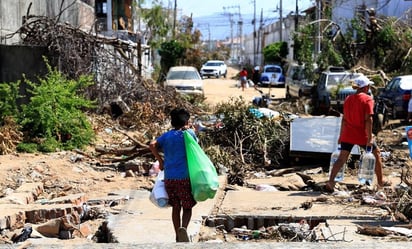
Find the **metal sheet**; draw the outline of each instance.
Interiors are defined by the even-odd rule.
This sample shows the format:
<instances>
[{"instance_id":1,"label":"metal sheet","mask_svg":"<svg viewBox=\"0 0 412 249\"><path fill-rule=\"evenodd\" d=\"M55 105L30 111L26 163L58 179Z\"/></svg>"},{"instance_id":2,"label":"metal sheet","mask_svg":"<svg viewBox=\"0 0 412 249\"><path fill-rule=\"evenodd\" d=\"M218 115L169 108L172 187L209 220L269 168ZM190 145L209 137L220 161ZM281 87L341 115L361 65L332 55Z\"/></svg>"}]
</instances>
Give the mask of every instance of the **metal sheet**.
<instances>
[{"instance_id":1,"label":"metal sheet","mask_svg":"<svg viewBox=\"0 0 412 249\"><path fill-rule=\"evenodd\" d=\"M291 122L290 133L290 152L301 152L324 153L332 153L337 147L337 143L340 131L341 117L327 116L320 117L314 117L296 118ZM360 155L360 149L358 146L354 146L351 153L356 155Z\"/></svg>"}]
</instances>

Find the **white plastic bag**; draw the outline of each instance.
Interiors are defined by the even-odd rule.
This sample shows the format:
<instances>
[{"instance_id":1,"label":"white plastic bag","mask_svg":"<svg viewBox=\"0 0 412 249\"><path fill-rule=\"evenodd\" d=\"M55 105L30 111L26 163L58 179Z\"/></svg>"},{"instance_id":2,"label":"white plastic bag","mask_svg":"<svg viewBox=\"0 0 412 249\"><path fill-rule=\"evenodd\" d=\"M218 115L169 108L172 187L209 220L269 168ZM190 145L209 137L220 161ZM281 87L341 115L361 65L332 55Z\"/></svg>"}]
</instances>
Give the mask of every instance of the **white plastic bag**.
<instances>
[{"instance_id":1,"label":"white plastic bag","mask_svg":"<svg viewBox=\"0 0 412 249\"><path fill-rule=\"evenodd\" d=\"M168 202L168 195L165 188L164 177L164 172L163 170L158 173L158 174L153 188L149 197L150 201L156 206L162 208L169 207Z\"/></svg>"}]
</instances>

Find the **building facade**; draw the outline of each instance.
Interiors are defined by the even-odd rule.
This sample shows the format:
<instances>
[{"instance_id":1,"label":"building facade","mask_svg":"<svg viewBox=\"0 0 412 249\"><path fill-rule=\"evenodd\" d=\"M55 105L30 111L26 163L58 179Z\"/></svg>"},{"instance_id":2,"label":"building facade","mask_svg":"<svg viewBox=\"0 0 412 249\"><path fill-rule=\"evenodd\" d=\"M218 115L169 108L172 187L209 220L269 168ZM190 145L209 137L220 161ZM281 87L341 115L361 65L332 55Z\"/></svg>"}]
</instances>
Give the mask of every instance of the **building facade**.
<instances>
[{"instance_id":1,"label":"building facade","mask_svg":"<svg viewBox=\"0 0 412 249\"><path fill-rule=\"evenodd\" d=\"M373 8L377 17L381 16L390 16L398 18L412 25L412 0L388 0L384 1L378 0L316 0L313 6L303 11L307 17L299 15L299 26L300 24L323 19L327 19L321 11L327 6L331 7L332 18L331 21L337 24L341 29L344 32L351 19L358 15L368 16L365 10ZM288 42L289 52L287 60L292 61L294 57L293 50L293 36L296 26L296 17L293 12L282 19L282 24L278 21L258 28L255 36L253 33L244 35L244 48L243 55L245 63L253 65L263 65L264 63L262 52L264 47L272 43L283 41ZM321 36L317 35L318 39L314 39L315 47L314 56L321 51L320 42Z\"/></svg>"},{"instance_id":2,"label":"building facade","mask_svg":"<svg viewBox=\"0 0 412 249\"><path fill-rule=\"evenodd\" d=\"M60 0L33 0L29 1L23 0L0 0L0 45L17 45L21 43L19 35L14 35L27 19L28 16L44 16L58 19L61 23L67 23L88 33L95 34L118 39L125 42L139 52L133 51L131 57L136 65L142 67L142 75L149 78L152 68L149 56L143 56L149 54L150 47L142 43L141 38L136 30L133 9L133 0L74 0L70 1Z\"/></svg>"},{"instance_id":3,"label":"building facade","mask_svg":"<svg viewBox=\"0 0 412 249\"><path fill-rule=\"evenodd\" d=\"M23 25L27 15L54 17L59 17L60 22L65 22L86 31L94 30L94 0L72 1L66 1L56 0L52 1L46 0L33 0L29 1L23 0L0 0L0 44L6 45L19 44L20 40L19 36L11 36ZM59 10L65 10L62 12Z\"/></svg>"}]
</instances>

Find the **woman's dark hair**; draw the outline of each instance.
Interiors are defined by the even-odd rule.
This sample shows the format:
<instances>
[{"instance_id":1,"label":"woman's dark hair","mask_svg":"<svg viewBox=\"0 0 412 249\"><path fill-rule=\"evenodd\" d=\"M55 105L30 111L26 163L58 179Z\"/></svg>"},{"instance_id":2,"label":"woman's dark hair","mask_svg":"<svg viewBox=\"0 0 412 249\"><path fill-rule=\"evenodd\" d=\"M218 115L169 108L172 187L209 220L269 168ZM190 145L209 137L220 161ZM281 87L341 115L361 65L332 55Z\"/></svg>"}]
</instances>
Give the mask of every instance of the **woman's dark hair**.
<instances>
[{"instance_id":1,"label":"woman's dark hair","mask_svg":"<svg viewBox=\"0 0 412 249\"><path fill-rule=\"evenodd\" d=\"M186 125L188 121L190 118L190 113L184 109L179 108L175 108L177 109L172 110L170 114L171 118L171 123L174 128L179 129Z\"/></svg>"}]
</instances>

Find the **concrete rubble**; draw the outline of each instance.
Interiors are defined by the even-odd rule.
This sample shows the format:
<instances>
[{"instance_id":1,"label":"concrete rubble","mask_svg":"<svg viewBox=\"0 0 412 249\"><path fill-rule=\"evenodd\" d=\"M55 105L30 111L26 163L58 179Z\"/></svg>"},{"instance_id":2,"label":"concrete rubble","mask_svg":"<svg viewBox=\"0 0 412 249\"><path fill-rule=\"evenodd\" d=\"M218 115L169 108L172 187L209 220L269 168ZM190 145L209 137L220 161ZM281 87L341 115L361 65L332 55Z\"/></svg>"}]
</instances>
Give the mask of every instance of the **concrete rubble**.
<instances>
[{"instance_id":1,"label":"concrete rubble","mask_svg":"<svg viewBox=\"0 0 412 249\"><path fill-rule=\"evenodd\" d=\"M198 245L209 245L217 243L222 248L231 248L231 244L256 243L269 243L282 231L284 236L278 242L297 241L304 243L315 241L324 244L339 242L342 247L350 248L353 243L368 241L374 243L378 240L384 243L403 242L402 246L412 245L409 241L412 233L410 228L395 226L406 223L393 220L390 213L382 207L384 203L377 205L365 204L340 190L328 195L318 191L302 191L296 190L280 191L275 187L282 188L289 186L302 186L303 182L291 174L287 174L282 181L281 176L250 179L246 184L252 187L238 187L227 185L225 176L220 177L220 188L215 198L198 204L193 211L192 221L188 230L194 248ZM70 241L74 248L88 245L92 248L98 245L90 239L93 235L88 224L79 222L86 211L97 207L104 208L114 203L119 204L118 212L110 212L106 214L108 240L119 249L123 245L142 245L176 244L171 221L171 208L157 208L149 200L150 191L140 190L122 190L105 197L88 200L87 196L80 194L61 197L48 201L35 201L43 189L41 183L28 183L23 185L8 196L0 199L0 230L21 229L32 223L33 233L28 240L15 244L30 243L30 248L43 248L46 244L48 248ZM359 228L365 226L382 228L387 232L385 236L372 236L359 233ZM347 177L345 184L354 184L354 179ZM271 186L275 188L265 188L261 186ZM79 241L75 237L84 239Z\"/></svg>"}]
</instances>

